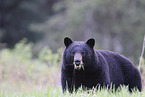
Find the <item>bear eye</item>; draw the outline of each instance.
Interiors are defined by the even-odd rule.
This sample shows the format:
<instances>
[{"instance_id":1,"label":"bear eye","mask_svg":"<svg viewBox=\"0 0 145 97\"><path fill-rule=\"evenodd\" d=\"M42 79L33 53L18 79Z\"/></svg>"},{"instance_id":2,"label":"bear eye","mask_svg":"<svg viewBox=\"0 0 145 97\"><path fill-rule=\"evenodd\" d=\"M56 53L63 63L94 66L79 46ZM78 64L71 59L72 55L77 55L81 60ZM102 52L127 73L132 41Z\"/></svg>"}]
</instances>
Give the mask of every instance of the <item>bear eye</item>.
<instances>
[{"instance_id":1,"label":"bear eye","mask_svg":"<svg viewBox=\"0 0 145 97\"><path fill-rule=\"evenodd\" d=\"M73 51L72 54L75 54L75 51Z\"/></svg>"},{"instance_id":2,"label":"bear eye","mask_svg":"<svg viewBox=\"0 0 145 97\"><path fill-rule=\"evenodd\" d=\"M83 56L85 52L83 51L81 53Z\"/></svg>"}]
</instances>

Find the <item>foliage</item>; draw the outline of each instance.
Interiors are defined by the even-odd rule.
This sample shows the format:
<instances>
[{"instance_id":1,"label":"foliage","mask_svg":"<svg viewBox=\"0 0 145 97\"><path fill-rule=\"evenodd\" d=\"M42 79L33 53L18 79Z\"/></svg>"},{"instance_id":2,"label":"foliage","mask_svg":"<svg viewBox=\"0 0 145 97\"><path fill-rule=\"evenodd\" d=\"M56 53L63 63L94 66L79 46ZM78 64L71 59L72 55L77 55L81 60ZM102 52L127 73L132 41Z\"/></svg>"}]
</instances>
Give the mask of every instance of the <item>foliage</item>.
<instances>
[{"instance_id":1,"label":"foliage","mask_svg":"<svg viewBox=\"0 0 145 97\"><path fill-rule=\"evenodd\" d=\"M39 57L40 60L45 63L49 65L49 66L53 66L56 65L57 66L61 64L61 59L59 59L63 56L62 55L63 50L62 52L63 49L62 48L58 49L56 54L53 54L50 48L48 47L44 47L40 52L38 57Z\"/></svg>"},{"instance_id":2,"label":"foliage","mask_svg":"<svg viewBox=\"0 0 145 97\"><path fill-rule=\"evenodd\" d=\"M15 88L27 90L26 88L28 87L41 89L41 87L51 85L58 84L60 75L60 67L63 48L62 49L64 36L68 36L73 38L73 40L81 40L86 41L88 38L93 37L96 39L96 49L103 49L112 50L123 54L128 57L136 64L138 64L138 58L141 52L142 42L145 30L145 15L144 11L145 7L145 0L1 0L0 7L0 83L0 88L5 87L10 90ZM142 65L141 70L143 81L144 83L144 65ZM27 42L24 38L20 43L16 43L24 37L28 39ZM29 43L28 44L28 40L33 42L36 44ZM5 48L6 47L14 47L13 49ZM38 55L34 59L34 55Z\"/></svg>"},{"instance_id":3,"label":"foliage","mask_svg":"<svg viewBox=\"0 0 145 97\"><path fill-rule=\"evenodd\" d=\"M80 88L78 92L71 94L67 93L63 94L60 85L60 70L62 55L62 48L58 49L57 53L52 53L52 51L48 48L50 47L46 47L40 51L39 56L37 59L32 57L32 49L33 45L32 43L28 43L26 39L25 39L16 44L16 45L14 49L4 49L0 50L0 97L16 96L27 97L35 96L40 97L66 97L70 96L75 97L85 97L83 96L90 97L94 96L93 97L97 96L102 97L110 97L115 96L113 97L119 96L124 97L128 96L137 97L135 96L143 97L145 96L145 92L140 93L137 91L132 93L129 93L126 87L124 87L120 90L116 92L109 91L105 89L101 90L97 90L93 89L88 91L84 91ZM144 79L144 66L143 64L141 68L142 75L143 81Z\"/></svg>"},{"instance_id":4,"label":"foliage","mask_svg":"<svg viewBox=\"0 0 145 97\"><path fill-rule=\"evenodd\" d=\"M49 48L45 49L47 48L42 49L42 50L39 55L40 55L40 57L36 59L37 58L33 59L32 56L32 48L33 44L31 43L27 43L27 40L25 39L16 44L16 45L14 49L4 49L0 51L0 87L3 88L3 86L7 90L15 91L13 90L25 91L31 91L33 88L38 89L42 89L42 87L46 88L49 85L53 87L54 86L58 85L59 82L60 84L60 73L61 59L62 49L59 49L58 52L60 53L56 54L52 53L47 53L52 51Z\"/></svg>"},{"instance_id":5,"label":"foliage","mask_svg":"<svg viewBox=\"0 0 145 97\"><path fill-rule=\"evenodd\" d=\"M7 43L8 48L9 47L13 47L15 43L16 43L25 37L29 39L29 41L37 41L44 36L43 35L42 33L37 33L29 30L29 25L35 23L39 23L45 20L46 17L50 18L49 17L50 13L51 15L53 14L51 6L57 1L55 0L1 0L0 5L0 30L3 30L3 32L0 32L0 42L5 43Z\"/></svg>"},{"instance_id":6,"label":"foliage","mask_svg":"<svg viewBox=\"0 0 145 97\"><path fill-rule=\"evenodd\" d=\"M12 46L24 37L25 37L30 41L36 42L33 49L34 55L38 55L39 51L44 47L48 45L51 50L56 53L58 48L62 47L63 43L63 39L65 36L69 36L76 40L81 40L85 41L90 37L94 37L96 40L96 45L97 49L103 49L112 50L121 53L130 58L137 64L138 62L138 58L140 54L140 50L142 46L142 41L145 30L145 15L144 11L145 7L145 3L144 0L103 0L45 0L1 0L0 7L0 15L1 19L0 28L0 42L6 43L8 47ZM1 43L0 46L1 48Z\"/></svg>"},{"instance_id":7,"label":"foliage","mask_svg":"<svg viewBox=\"0 0 145 97\"><path fill-rule=\"evenodd\" d=\"M138 58L140 54L140 50L142 46L142 41L145 30L144 26L145 24L145 15L144 10L145 2L144 4L142 0L110 0L105 1L99 0L90 0L92 1L84 0L78 0L80 1L74 0L64 0L55 4L54 4L53 8L56 12L59 10L66 9L61 12L56 14L52 17L50 17L46 22L31 25L32 32L33 31L43 32L46 34L44 39L41 43L45 45L46 41L47 41L47 43L53 51L55 51L60 47L63 45L63 39L65 36L69 36L73 38L75 40L85 40L85 41L90 37L94 37L96 40L96 45L97 49L102 49L112 50L123 54L126 56L131 58L135 63L136 65L138 62Z\"/></svg>"}]
</instances>

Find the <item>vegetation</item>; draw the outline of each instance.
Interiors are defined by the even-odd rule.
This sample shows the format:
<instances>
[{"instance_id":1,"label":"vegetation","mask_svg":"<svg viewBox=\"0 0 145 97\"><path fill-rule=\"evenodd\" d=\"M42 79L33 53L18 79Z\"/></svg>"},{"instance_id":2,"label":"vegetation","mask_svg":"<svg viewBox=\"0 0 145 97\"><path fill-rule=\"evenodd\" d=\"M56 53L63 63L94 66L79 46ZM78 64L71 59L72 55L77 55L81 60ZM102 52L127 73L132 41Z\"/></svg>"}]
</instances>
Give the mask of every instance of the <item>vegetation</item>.
<instances>
[{"instance_id":1,"label":"vegetation","mask_svg":"<svg viewBox=\"0 0 145 97\"><path fill-rule=\"evenodd\" d=\"M15 48L11 50L12 49L4 49L0 51L0 88L3 89L3 88L7 90L14 91L30 91L34 89L38 90L37 89L37 88L41 90L42 88L42 87L46 88L49 86L53 86L51 87L57 86L60 82L60 71L61 61L60 61L63 49L59 49L57 53L58 54L52 54L50 49L46 47L47 48L42 49L42 50L39 54L39 58L37 59L33 59L31 50L32 48L32 43L26 44L26 40L25 39L20 42L21 43L16 44ZM54 65L51 64L56 64Z\"/></svg>"},{"instance_id":2,"label":"vegetation","mask_svg":"<svg viewBox=\"0 0 145 97\"><path fill-rule=\"evenodd\" d=\"M4 46L9 47L14 47L14 45L25 37L30 41L34 42L33 54L36 58L40 50L47 45L48 45L51 50L56 53L59 48L63 46L63 40L65 36L69 36L76 40L86 40L90 37L94 37L96 40L96 49L106 49L115 51L123 54L128 57L136 64L139 64L138 59L141 53L142 41L144 35L145 29L144 24L145 26L145 15L144 11L145 7L145 3L144 0L109 0L105 1L99 0L58 0L13 0L1 0L0 7L0 43L5 43L5 45L0 45L0 49Z\"/></svg>"},{"instance_id":3,"label":"vegetation","mask_svg":"<svg viewBox=\"0 0 145 97\"><path fill-rule=\"evenodd\" d=\"M99 90L91 89L93 90L84 91L80 88L77 92L75 92L72 94L71 94L68 92L67 92L63 94L60 88L61 87L56 87L58 88L49 88L45 90L39 91L34 91L30 93L10 93L9 91L9 93L6 91L1 91L0 93L0 97L143 97L145 96L145 92L139 93L141 92L135 91L133 93L129 93L126 87L122 87L122 89L118 89L118 91L117 92L113 92L109 90L105 89Z\"/></svg>"},{"instance_id":4,"label":"vegetation","mask_svg":"<svg viewBox=\"0 0 145 97\"><path fill-rule=\"evenodd\" d=\"M52 97L52 95L56 97L73 96L81 97L84 96L90 97L95 95L104 97L121 96L132 96L134 97L139 96L144 97L145 93L134 92L130 94L125 87L119 92L115 93L104 90L95 91L91 90L89 93L81 90L76 93L72 94L67 93L63 96L60 85L60 70L62 58L63 49L63 40L65 36L72 37L73 40L86 41L88 38L93 37L96 39L96 49L105 49L115 51L120 53L131 59L136 66L138 66L140 54L141 54L142 42L145 31L145 12L144 14L145 6L145 0L79 0L1 0L0 5L0 97L11 96L36 96L41 97L49 95ZM141 70L143 86L145 86L145 53L141 65Z\"/></svg>"},{"instance_id":5,"label":"vegetation","mask_svg":"<svg viewBox=\"0 0 145 97\"><path fill-rule=\"evenodd\" d=\"M122 86L124 87L116 92L113 92L115 91L105 89L101 90L97 90L93 89L88 91L84 91L80 89L77 93L69 94L68 92L64 94L62 92L60 84L60 70L63 48L59 49L56 53L52 53L52 51L48 48L50 47L46 47L40 51L39 56L37 59L32 57L32 51L31 51L33 44L31 43L27 43L27 39L25 39L16 44L16 46L12 49L6 49L0 50L0 97L18 97L16 96L27 97L35 96L38 97L66 97L70 96L77 97L95 97L96 95L100 97L110 97L115 96L120 97L125 97L130 96L134 97L138 96L139 97L143 97L145 96L145 92L140 93L137 91L130 93L128 92L127 87ZM142 61L143 66L142 64L141 70L142 74L143 82L145 81L145 71L144 66L145 64L143 59ZM144 85L143 83L143 87L144 89Z\"/></svg>"}]
</instances>

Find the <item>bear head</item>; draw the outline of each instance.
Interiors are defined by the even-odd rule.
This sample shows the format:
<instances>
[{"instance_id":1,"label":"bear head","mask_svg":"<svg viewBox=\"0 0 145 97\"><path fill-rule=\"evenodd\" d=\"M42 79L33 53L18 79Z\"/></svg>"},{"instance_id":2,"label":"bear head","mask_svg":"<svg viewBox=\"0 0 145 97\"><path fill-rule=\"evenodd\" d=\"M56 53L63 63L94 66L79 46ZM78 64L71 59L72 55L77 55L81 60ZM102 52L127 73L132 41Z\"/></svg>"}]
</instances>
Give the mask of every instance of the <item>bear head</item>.
<instances>
[{"instance_id":1,"label":"bear head","mask_svg":"<svg viewBox=\"0 0 145 97\"><path fill-rule=\"evenodd\" d=\"M64 39L64 44L66 48L65 49L63 57L63 63L64 67L63 65L64 68L70 70L68 69L73 70L73 69L78 70L85 70L87 67L87 69L93 66L90 65L93 65L93 61L95 57L94 58L95 54L94 48L95 42L96 41L92 38L86 41L87 42L77 41L73 41L69 38L67 37L65 38Z\"/></svg>"}]
</instances>

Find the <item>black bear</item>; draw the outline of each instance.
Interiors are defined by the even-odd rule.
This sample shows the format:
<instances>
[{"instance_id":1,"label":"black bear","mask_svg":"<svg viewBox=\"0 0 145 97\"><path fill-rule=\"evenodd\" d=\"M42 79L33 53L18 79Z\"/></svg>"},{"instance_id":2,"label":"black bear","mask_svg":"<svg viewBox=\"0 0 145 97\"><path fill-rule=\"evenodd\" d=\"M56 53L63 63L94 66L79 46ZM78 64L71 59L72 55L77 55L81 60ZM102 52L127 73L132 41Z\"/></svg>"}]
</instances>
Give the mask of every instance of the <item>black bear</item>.
<instances>
[{"instance_id":1,"label":"black bear","mask_svg":"<svg viewBox=\"0 0 145 97\"><path fill-rule=\"evenodd\" d=\"M69 38L67 36L64 40L64 43L66 47L64 51L63 58L63 60L61 70L61 83L63 91L64 92L67 88L71 93L74 89L76 90L81 86L86 88L89 89L93 87L97 87L97 85L100 85L102 87L106 86L115 85L115 89L116 89L121 85L128 85L129 89L129 91L132 91L133 88L137 88L140 92L142 88L141 76L138 70L131 61L122 55L119 54L115 52L104 50L96 50L94 49L95 41L93 38L89 39L87 42L77 41L73 41Z\"/></svg>"}]
</instances>

